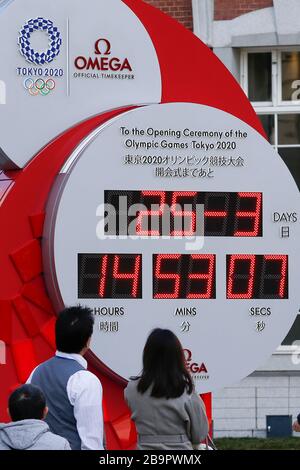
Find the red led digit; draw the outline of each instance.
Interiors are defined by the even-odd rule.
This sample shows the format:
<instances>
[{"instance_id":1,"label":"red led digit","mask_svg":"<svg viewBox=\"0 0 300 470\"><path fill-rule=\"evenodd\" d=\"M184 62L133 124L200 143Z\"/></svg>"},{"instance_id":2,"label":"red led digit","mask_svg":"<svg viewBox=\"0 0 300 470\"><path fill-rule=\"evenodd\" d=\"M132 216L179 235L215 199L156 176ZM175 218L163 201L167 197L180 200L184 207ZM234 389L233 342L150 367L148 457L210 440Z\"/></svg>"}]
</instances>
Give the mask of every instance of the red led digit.
<instances>
[{"instance_id":1,"label":"red led digit","mask_svg":"<svg viewBox=\"0 0 300 470\"><path fill-rule=\"evenodd\" d=\"M223 218L227 217L228 212L226 211L205 211L204 213L205 217L218 217Z\"/></svg>"},{"instance_id":2,"label":"red led digit","mask_svg":"<svg viewBox=\"0 0 300 470\"><path fill-rule=\"evenodd\" d=\"M99 287L99 296L102 298L104 298L106 285L107 279L107 271L108 259L108 255L106 255L102 257L101 264L101 271Z\"/></svg>"},{"instance_id":3,"label":"red led digit","mask_svg":"<svg viewBox=\"0 0 300 470\"><path fill-rule=\"evenodd\" d=\"M262 193L240 192L238 195L240 199L238 203L238 208L240 205L240 200L244 198L251 198L255 199L255 211L242 211L238 210L236 213L236 227L238 224L238 218L248 218L253 219L253 229L249 231L241 230L236 230L233 236L245 236L254 237L258 236L260 228L261 213L262 205Z\"/></svg>"},{"instance_id":4,"label":"red led digit","mask_svg":"<svg viewBox=\"0 0 300 470\"><path fill-rule=\"evenodd\" d=\"M253 298L254 277L255 271L256 259L255 255L230 255L229 264L229 271L227 283L227 299L249 299ZM245 292L239 293L234 293L235 283L240 279L247 279L247 288ZM237 267L240 262L249 262L248 274L239 274L237 271Z\"/></svg>"},{"instance_id":5,"label":"red led digit","mask_svg":"<svg viewBox=\"0 0 300 470\"><path fill-rule=\"evenodd\" d=\"M117 280L131 280L132 282L131 296L134 298L138 297L137 296L139 284L140 274L141 262L141 258L140 254L135 256L134 268L133 272L125 272L119 273L120 257L123 255L115 255L114 257L113 268L113 278Z\"/></svg>"},{"instance_id":6,"label":"red led digit","mask_svg":"<svg viewBox=\"0 0 300 470\"><path fill-rule=\"evenodd\" d=\"M159 210L151 210L140 211L137 218L136 229L136 234L142 236L160 236L160 230L152 230L151 228L147 230L143 230L143 225L145 218L147 223L146 227L148 227L149 217L150 219L150 225L152 225L152 217L159 217L163 216L165 206L166 194L164 191L142 191L141 193L143 197L159 197Z\"/></svg>"},{"instance_id":7,"label":"red led digit","mask_svg":"<svg viewBox=\"0 0 300 470\"><path fill-rule=\"evenodd\" d=\"M208 260L208 269L206 273L189 273L188 278L190 280L206 280L206 291L201 293L189 293L187 296L188 299L208 299L212 298L213 281L214 281L213 277L215 265L215 255L205 255L195 254L191 256L191 260Z\"/></svg>"},{"instance_id":8,"label":"red led digit","mask_svg":"<svg viewBox=\"0 0 300 470\"><path fill-rule=\"evenodd\" d=\"M265 255L264 257L264 261L275 262L281 261L281 265L280 274L278 275L279 283L278 295L280 298L284 298L285 294L285 290L287 274L287 256L285 255Z\"/></svg>"},{"instance_id":9,"label":"red led digit","mask_svg":"<svg viewBox=\"0 0 300 470\"><path fill-rule=\"evenodd\" d=\"M204 202L205 212L204 210L205 230L205 235L210 236L226 236L228 227L228 212L230 205L230 193L213 193L209 192L205 194Z\"/></svg>"},{"instance_id":10,"label":"red led digit","mask_svg":"<svg viewBox=\"0 0 300 470\"><path fill-rule=\"evenodd\" d=\"M181 256L180 254L168 254L170 255L160 254L162 255L157 255L156 259L155 270L155 280L174 280L174 285L173 292L169 293L159 293L155 294L154 298L159 299L168 299L175 298L175 299L179 298L180 286L180 274L176 273L162 273L162 266L165 260L180 260Z\"/></svg>"},{"instance_id":11,"label":"red led digit","mask_svg":"<svg viewBox=\"0 0 300 470\"><path fill-rule=\"evenodd\" d=\"M195 198L198 192L173 192L172 198L171 213L173 214L175 227L176 227L176 218L180 218L180 223L183 224L184 230L173 230L171 233L172 236L191 236L195 234L196 230L196 215L195 211L188 211L180 209L180 205L178 201L181 198ZM186 218L190 219L189 229L186 229L186 223L185 225Z\"/></svg>"},{"instance_id":12,"label":"red led digit","mask_svg":"<svg viewBox=\"0 0 300 470\"><path fill-rule=\"evenodd\" d=\"M226 210L217 210L219 211L213 210L205 210L204 214L205 216L206 217L223 218L227 217L228 213L228 211ZM211 199L214 199L215 197L219 197L219 195L214 193L207 193L206 197L205 198L205 204L206 208L209 204L209 200ZM225 207L228 207L229 198L227 193L223 196L225 197Z\"/></svg>"}]
</instances>

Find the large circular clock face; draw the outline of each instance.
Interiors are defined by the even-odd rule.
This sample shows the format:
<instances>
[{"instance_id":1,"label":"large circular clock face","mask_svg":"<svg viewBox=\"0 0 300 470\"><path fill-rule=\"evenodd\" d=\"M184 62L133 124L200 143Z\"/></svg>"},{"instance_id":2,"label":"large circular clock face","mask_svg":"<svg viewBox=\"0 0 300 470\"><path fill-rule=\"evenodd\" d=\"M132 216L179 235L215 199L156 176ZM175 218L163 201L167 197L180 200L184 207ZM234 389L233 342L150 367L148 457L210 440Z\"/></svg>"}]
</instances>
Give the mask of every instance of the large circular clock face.
<instances>
[{"instance_id":1,"label":"large circular clock face","mask_svg":"<svg viewBox=\"0 0 300 470\"><path fill-rule=\"evenodd\" d=\"M215 108L187 103L173 103L143 107L125 113L99 128L81 144L62 169L49 201L47 212L44 251L48 289L57 308L78 303L91 307L95 315L95 329L91 347L94 354L114 372L126 379L141 372L143 347L150 331L156 327L172 329L178 336L185 350L187 363L199 392L208 392L242 379L262 364L281 342L291 326L298 311L299 248L299 193L292 176L280 157L260 135L242 121Z\"/></svg>"}]
</instances>

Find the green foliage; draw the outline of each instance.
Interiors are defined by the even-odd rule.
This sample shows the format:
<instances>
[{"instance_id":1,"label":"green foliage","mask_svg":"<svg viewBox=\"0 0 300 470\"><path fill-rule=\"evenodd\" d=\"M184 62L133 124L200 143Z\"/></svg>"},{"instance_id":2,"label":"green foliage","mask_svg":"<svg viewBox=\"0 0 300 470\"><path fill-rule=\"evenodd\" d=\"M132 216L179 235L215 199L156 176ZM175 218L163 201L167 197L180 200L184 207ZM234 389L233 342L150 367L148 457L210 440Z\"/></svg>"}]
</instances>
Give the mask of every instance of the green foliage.
<instances>
[{"instance_id":1,"label":"green foliage","mask_svg":"<svg viewBox=\"0 0 300 470\"><path fill-rule=\"evenodd\" d=\"M294 437L289 438L269 438L265 439L253 438L227 438L215 439L214 441L216 445L219 450L300 450L300 438Z\"/></svg>"}]
</instances>

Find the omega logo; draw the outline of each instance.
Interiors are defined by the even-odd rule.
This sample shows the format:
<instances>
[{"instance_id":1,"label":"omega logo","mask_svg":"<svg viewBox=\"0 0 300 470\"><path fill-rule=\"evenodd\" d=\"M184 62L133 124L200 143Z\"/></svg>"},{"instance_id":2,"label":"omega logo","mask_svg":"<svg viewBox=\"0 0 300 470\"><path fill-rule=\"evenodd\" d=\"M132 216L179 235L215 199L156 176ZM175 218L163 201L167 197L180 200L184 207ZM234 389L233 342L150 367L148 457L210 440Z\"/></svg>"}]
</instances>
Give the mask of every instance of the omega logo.
<instances>
[{"instance_id":1,"label":"omega logo","mask_svg":"<svg viewBox=\"0 0 300 470\"><path fill-rule=\"evenodd\" d=\"M94 54L98 57L90 57L80 56L76 57L74 63L75 67L79 70L87 70L110 71L117 71L121 72L125 70L126 71L132 72L132 68L128 59L129 58L121 59L115 56L111 56L111 44L109 40L105 38L100 38L96 40L94 48Z\"/></svg>"}]
</instances>

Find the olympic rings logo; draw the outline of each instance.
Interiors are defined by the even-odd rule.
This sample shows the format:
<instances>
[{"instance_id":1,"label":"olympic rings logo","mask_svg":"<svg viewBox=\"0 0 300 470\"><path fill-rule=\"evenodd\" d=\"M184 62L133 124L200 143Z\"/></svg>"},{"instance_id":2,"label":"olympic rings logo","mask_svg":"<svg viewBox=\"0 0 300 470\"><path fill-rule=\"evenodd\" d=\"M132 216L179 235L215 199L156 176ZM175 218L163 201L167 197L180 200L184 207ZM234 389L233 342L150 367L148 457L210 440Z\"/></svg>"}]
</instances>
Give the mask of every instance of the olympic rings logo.
<instances>
[{"instance_id":1,"label":"olympic rings logo","mask_svg":"<svg viewBox=\"0 0 300 470\"><path fill-rule=\"evenodd\" d=\"M55 89L56 84L54 80L49 78L46 82L44 79L40 78L34 81L32 78L26 78L24 81L24 88L28 91L30 95L35 96L39 95L46 96L52 91Z\"/></svg>"},{"instance_id":2,"label":"olympic rings logo","mask_svg":"<svg viewBox=\"0 0 300 470\"><path fill-rule=\"evenodd\" d=\"M58 56L62 44L62 40L60 32L57 27L55 27L52 21L41 17L29 20L22 28L19 34L18 45L19 43L20 53L24 56L27 61L37 65L43 65L51 62ZM49 47L45 52L39 53L34 50L31 45L31 34L36 31L42 31L48 34L49 42Z\"/></svg>"}]
</instances>

